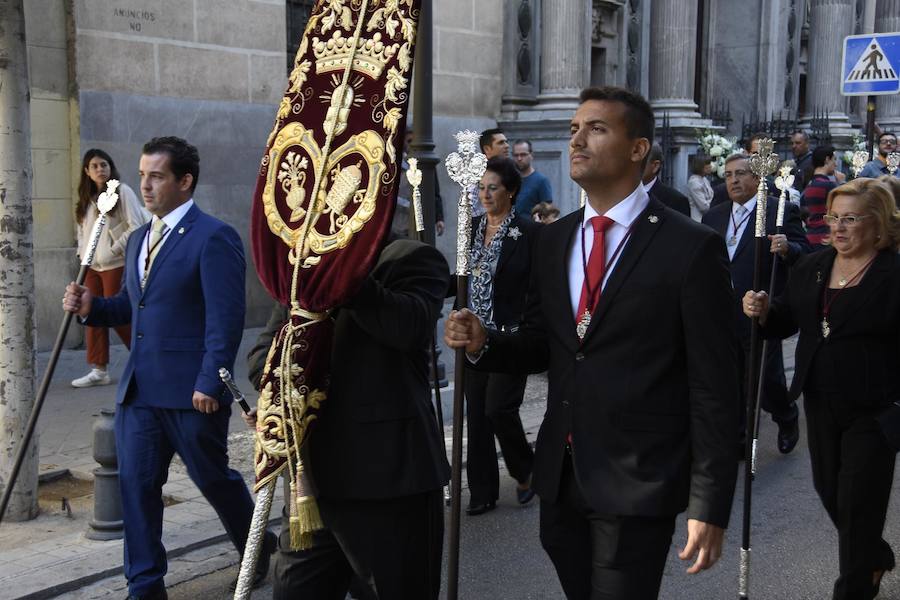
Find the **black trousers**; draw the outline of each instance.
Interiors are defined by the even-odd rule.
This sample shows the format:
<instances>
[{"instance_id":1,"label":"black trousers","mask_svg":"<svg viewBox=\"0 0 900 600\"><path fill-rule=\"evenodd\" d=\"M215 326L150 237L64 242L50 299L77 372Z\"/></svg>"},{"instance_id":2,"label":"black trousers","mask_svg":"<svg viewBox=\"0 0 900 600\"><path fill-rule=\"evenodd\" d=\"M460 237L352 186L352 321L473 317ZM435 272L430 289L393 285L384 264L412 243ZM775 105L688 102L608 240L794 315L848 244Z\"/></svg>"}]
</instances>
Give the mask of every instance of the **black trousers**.
<instances>
[{"instance_id":1,"label":"black trousers","mask_svg":"<svg viewBox=\"0 0 900 600\"><path fill-rule=\"evenodd\" d=\"M527 379L527 375L513 375L502 373L484 373L469 369L466 373L465 391L467 406L466 415L467 437L467 476L470 493L470 504L475 505L496 501L499 495L499 470L494 440L496 435L510 475L520 483L527 483L533 468L533 452L527 440L519 414Z\"/></svg>"},{"instance_id":2,"label":"black trousers","mask_svg":"<svg viewBox=\"0 0 900 600\"><path fill-rule=\"evenodd\" d=\"M400 498L381 500L317 500L326 529L316 533L313 549L291 552L288 519L283 515L279 547L274 562L273 600L345 600L353 578L354 597L363 600L437 600L440 587L444 518L442 490Z\"/></svg>"},{"instance_id":3,"label":"black trousers","mask_svg":"<svg viewBox=\"0 0 900 600\"><path fill-rule=\"evenodd\" d=\"M875 419L883 409L861 409L843 395L807 390L804 394L804 404L807 421L808 439L814 486L826 510L837 529L839 542L839 577L834 586L833 599L838 600L868 600L876 596L872 584L873 571L893 569L895 562L891 547L882 537L893 479L896 454L888 445Z\"/></svg>"},{"instance_id":4,"label":"black trousers","mask_svg":"<svg viewBox=\"0 0 900 600\"><path fill-rule=\"evenodd\" d=\"M785 424L796 420L800 414L795 402L789 398L783 364L783 357L781 340L769 340L767 354L763 357L765 368L761 408L770 414L774 423ZM742 344L741 362L742 382L740 421L741 434L746 431L746 410L747 392L749 385L749 340Z\"/></svg>"},{"instance_id":5,"label":"black trousers","mask_svg":"<svg viewBox=\"0 0 900 600\"><path fill-rule=\"evenodd\" d=\"M596 514L586 505L575 477L569 453L565 457L559 492L556 503L541 501L540 530L541 543L553 562L565 594L569 600L653 600L658 597L661 581L675 526L675 516L657 517L617 516Z\"/></svg>"}]
</instances>

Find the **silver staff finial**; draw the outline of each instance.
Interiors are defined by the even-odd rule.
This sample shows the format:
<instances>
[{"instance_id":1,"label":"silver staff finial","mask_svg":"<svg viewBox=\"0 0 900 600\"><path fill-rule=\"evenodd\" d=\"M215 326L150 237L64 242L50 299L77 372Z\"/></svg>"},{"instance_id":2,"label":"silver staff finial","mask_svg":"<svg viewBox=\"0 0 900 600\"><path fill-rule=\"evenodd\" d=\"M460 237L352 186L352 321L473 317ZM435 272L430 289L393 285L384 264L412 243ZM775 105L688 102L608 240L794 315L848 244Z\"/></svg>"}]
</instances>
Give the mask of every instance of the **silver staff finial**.
<instances>
[{"instance_id":1,"label":"silver staff finial","mask_svg":"<svg viewBox=\"0 0 900 600\"><path fill-rule=\"evenodd\" d=\"M477 150L477 145L480 135L475 131L466 130L457 133L455 137L458 143L458 149L446 158L445 165L450 176L460 187L458 206L457 239L457 275L468 275L470 271L469 258L472 212L470 190L480 179L486 170L487 162L486 156Z\"/></svg>"},{"instance_id":2,"label":"silver staff finial","mask_svg":"<svg viewBox=\"0 0 900 600\"><path fill-rule=\"evenodd\" d=\"M886 161L886 165L888 170L891 175L894 175L900 165L900 152L892 152L887 155Z\"/></svg>"},{"instance_id":3,"label":"silver staff finial","mask_svg":"<svg viewBox=\"0 0 900 600\"><path fill-rule=\"evenodd\" d=\"M757 194L756 222L755 233L756 237L764 237L766 233L766 215L767 185L766 178L776 171L779 161L778 155L774 153L774 140L762 137L759 141L759 152L752 155L749 160L751 170L759 179Z\"/></svg>"},{"instance_id":4,"label":"silver staff finial","mask_svg":"<svg viewBox=\"0 0 900 600\"><path fill-rule=\"evenodd\" d=\"M853 153L852 158L852 165L853 173L854 177L858 177L860 172L868 161L868 152L864 150L858 150Z\"/></svg>"},{"instance_id":5,"label":"silver staff finial","mask_svg":"<svg viewBox=\"0 0 900 600\"><path fill-rule=\"evenodd\" d=\"M422 181L422 171L417 167L418 160L411 156L408 160L408 168L405 173L406 177L412 188L412 202L414 213L416 231L420 232L424 231L424 222L421 201L421 193L419 187Z\"/></svg>"}]
</instances>

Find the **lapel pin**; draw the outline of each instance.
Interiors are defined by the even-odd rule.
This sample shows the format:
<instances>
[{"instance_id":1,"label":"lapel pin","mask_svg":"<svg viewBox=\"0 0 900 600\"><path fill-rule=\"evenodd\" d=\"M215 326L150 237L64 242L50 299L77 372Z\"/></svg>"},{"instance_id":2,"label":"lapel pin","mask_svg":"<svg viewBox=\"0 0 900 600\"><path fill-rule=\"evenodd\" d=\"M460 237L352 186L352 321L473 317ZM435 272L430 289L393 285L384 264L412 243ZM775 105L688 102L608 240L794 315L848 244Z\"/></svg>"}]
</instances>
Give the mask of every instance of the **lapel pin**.
<instances>
[{"instance_id":1,"label":"lapel pin","mask_svg":"<svg viewBox=\"0 0 900 600\"><path fill-rule=\"evenodd\" d=\"M512 238L516 241L522 234L518 227L512 227L510 228L509 228L507 236Z\"/></svg>"},{"instance_id":2,"label":"lapel pin","mask_svg":"<svg viewBox=\"0 0 900 600\"><path fill-rule=\"evenodd\" d=\"M648 221L653 224L656 224L659 220L658 216L652 214L648 216Z\"/></svg>"},{"instance_id":3,"label":"lapel pin","mask_svg":"<svg viewBox=\"0 0 900 600\"><path fill-rule=\"evenodd\" d=\"M179 234L182 235L185 233L185 229L184 227L180 227L178 231Z\"/></svg>"},{"instance_id":4,"label":"lapel pin","mask_svg":"<svg viewBox=\"0 0 900 600\"><path fill-rule=\"evenodd\" d=\"M822 281L822 275L820 271L816 273L816 281L817 283L821 283Z\"/></svg>"}]
</instances>

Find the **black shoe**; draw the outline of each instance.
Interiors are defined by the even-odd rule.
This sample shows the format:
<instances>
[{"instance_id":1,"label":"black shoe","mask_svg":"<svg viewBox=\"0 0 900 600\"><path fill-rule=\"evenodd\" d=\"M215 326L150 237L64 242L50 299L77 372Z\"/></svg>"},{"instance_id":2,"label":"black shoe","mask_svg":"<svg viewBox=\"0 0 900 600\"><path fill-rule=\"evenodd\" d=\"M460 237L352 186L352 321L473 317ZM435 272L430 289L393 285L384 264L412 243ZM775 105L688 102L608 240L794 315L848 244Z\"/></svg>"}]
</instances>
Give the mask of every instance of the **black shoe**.
<instances>
[{"instance_id":1,"label":"black shoe","mask_svg":"<svg viewBox=\"0 0 900 600\"><path fill-rule=\"evenodd\" d=\"M165 587L154 592L140 596L130 595L126 596L126 600L168 600L168 596Z\"/></svg>"},{"instance_id":2,"label":"black shoe","mask_svg":"<svg viewBox=\"0 0 900 600\"><path fill-rule=\"evenodd\" d=\"M522 489L517 488L516 492L517 496L517 500L520 505L526 504L534 498L535 494L534 490L530 485L528 488Z\"/></svg>"},{"instance_id":3,"label":"black shoe","mask_svg":"<svg viewBox=\"0 0 900 600\"><path fill-rule=\"evenodd\" d=\"M788 423L783 424L779 424L779 429L777 439L778 450L783 454L789 454L795 447L799 440L799 430L798 419L794 419Z\"/></svg>"},{"instance_id":4,"label":"black shoe","mask_svg":"<svg viewBox=\"0 0 900 600\"><path fill-rule=\"evenodd\" d=\"M480 515L493 510L496 508L496 501L491 501L491 502L479 504L471 504L467 507L466 512L467 515L472 516Z\"/></svg>"},{"instance_id":5,"label":"black shoe","mask_svg":"<svg viewBox=\"0 0 900 600\"><path fill-rule=\"evenodd\" d=\"M259 558L258 558L253 580L251 585L251 589L256 589L266 578L269 569L271 556L277 548L278 537L272 532L267 530L265 534ZM239 576L239 572L230 585L230 590L233 591L236 589Z\"/></svg>"}]
</instances>

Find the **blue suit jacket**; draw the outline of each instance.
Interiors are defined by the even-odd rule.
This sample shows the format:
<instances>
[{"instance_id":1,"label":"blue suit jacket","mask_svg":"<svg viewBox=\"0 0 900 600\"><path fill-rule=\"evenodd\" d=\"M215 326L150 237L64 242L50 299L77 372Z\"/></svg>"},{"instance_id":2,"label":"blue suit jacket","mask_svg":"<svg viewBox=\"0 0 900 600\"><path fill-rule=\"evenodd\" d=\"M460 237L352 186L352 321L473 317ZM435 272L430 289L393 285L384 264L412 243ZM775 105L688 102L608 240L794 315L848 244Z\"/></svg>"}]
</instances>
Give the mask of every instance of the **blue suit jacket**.
<instances>
[{"instance_id":1,"label":"blue suit jacket","mask_svg":"<svg viewBox=\"0 0 900 600\"><path fill-rule=\"evenodd\" d=\"M145 289L141 291L137 270L138 255L150 223L135 230L128 239L123 286L117 295L109 298L94 298L85 325L110 327L132 323L131 352L117 391L117 403L123 403L127 394L143 405L163 408L192 409L192 393L197 390L226 403L232 400L218 377L218 368L225 367L232 370L242 335L245 311L245 261L241 239L232 227L202 212L195 204L169 234L154 261Z\"/></svg>"}]
</instances>

